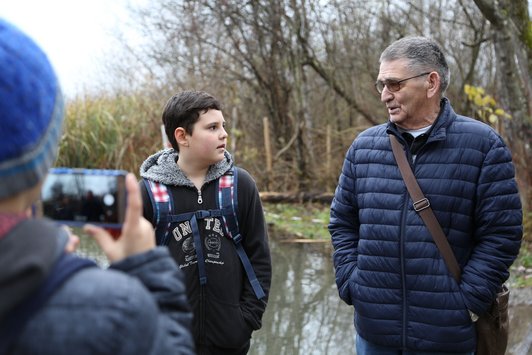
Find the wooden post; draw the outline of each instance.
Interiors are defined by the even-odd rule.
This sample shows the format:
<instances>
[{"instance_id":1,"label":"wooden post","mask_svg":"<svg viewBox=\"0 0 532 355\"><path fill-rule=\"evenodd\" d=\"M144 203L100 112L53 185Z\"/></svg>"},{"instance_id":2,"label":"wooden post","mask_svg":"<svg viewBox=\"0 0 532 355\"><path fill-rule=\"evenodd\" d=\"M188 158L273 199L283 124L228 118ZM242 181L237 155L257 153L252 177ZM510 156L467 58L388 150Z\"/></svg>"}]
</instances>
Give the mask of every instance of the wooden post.
<instances>
[{"instance_id":1,"label":"wooden post","mask_svg":"<svg viewBox=\"0 0 532 355\"><path fill-rule=\"evenodd\" d=\"M331 128L330 124L327 124L326 129L326 174L329 175L331 167L331 149L332 151L331 144Z\"/></svg>"},{"instance_id":2,"label":"wooden post","mask_svg":"<svg viewBox=\"0 0 532 355\"><path fill-rule=\"evenodd\" d=\"M238 113L237 108L235 105L232 110L231 128L230 147L230 153L236 155L236 144L237 138L235 133L237 128L238 118Z\"/></svg>"},{"instance_id":3,"label":"wooden post","mask_svg":"<svg viewBox=\"0 0 532 355\"><path fill-rule=\"evenodd\" d=\"M268 190L270 187L270 181L272 169L272 156L270 140L269 121L267 117L263 117L263 128L264 142L266 158L267 183Z\"/></svg>"}]
</instances>

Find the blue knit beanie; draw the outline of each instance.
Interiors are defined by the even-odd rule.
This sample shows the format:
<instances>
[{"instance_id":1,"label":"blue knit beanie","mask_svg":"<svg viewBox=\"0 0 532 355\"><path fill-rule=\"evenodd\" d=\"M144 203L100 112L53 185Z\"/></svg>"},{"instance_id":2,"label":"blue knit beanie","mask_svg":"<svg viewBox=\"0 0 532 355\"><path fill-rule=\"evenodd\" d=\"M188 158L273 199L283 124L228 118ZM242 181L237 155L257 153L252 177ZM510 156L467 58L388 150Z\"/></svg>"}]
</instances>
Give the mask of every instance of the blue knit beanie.
<instances>
[{"instance_id":1,"label":"blue knit beanie","mask_svg":"<svg viewBox=\"0 0 532 355\"><path fill-rule=\"evenodd\" d=\"M38 184L45 176L55 161L62 130L63 112L63 99L57 78L51 65L46 56L33 40L12 25L0 19L0 199L13 196Z\"/></svg>"}]
</instances>

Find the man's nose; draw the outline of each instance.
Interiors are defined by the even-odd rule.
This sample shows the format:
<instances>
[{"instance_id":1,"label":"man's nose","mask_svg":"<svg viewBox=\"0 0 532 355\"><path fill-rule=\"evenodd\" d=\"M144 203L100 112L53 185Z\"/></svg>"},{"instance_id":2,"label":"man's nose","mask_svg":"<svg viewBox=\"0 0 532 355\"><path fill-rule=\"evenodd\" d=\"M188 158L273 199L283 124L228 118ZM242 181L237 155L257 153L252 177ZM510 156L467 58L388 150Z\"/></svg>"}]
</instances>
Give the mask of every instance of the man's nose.
<instances>
[{"instance_id":1,"label":"man's nose","mask_svg":"<svg viewBox=\"0 0 532 355\"><path fill-rule=\"evenodd\" d=\"M381 102L387 102L393 99L393 95L388 89L385 85L381 93L380 98Z\"/></svg>"}]
</instances>

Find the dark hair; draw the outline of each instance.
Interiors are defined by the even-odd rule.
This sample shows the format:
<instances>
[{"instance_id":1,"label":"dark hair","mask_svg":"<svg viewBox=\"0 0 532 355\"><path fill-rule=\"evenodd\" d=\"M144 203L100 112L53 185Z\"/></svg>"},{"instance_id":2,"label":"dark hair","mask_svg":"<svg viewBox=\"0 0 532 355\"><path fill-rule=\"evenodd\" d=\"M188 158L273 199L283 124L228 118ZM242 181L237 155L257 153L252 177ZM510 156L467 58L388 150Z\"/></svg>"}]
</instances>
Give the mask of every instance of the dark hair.
<instances>
[{"instance_id":1,"label":"dark hair","mask_svg":"<svg viewBox=\"0 0 532 355\"><path fill-rule=\"evenodd\" d=\"M211 109L217 110L221 110L221 104L214 96L202 91L183 91L172 96L167 102L163 111L162 119L167 137L173 148L177 151L180 151L174 135L175 130L181 126L191 136L195 124L198 120L200 115Z\"/></svg>"},{"instance_id":2,"label":"dark hair","mask_svg":"<svg viewBox=\"0 0 532 355\"><path fill-rule=\"evenodd\" d=\"M443 96L450 82L450 72L443 52L439 45L433 40L425 37L418 36L414 37L405 37L394 42L383 51L380 57L380 63L403 59L408 59L409 63L408 67L412 70L425 71L437 71L440 75L441 79L440 88L440 94Z\"/></svg>"}]
</instances>

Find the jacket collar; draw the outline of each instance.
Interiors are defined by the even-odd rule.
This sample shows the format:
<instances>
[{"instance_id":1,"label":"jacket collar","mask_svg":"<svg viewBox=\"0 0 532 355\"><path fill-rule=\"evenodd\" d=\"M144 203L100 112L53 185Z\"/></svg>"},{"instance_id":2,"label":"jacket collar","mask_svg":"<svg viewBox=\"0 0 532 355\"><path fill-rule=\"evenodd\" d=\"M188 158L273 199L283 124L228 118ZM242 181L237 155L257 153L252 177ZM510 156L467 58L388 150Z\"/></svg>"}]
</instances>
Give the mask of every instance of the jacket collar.
<instances>
[{"instance_id":1,"label":"jacket collar","mask_svg":"<svg viewBox=\"0 0 532 355\"><path fill-rule=\"evenodd\" d=\"M184 186L194 187L194 185L176 163L178 158L178 152L171 148L160 151L149 157L143 162L140 168L140 176L147 179L167 185ZM226 151L224 159L209 167L204 183L207 183L217 179L228 171L233 165L233 159L229 152Z\"/></svg>"},{"instance_id":2,"label":"jacket collar","mask_svg":"<svg viewBox=\"0 0 532 355\"><path fill-rule=\"evenodd\" d=\"M446 139L447 129L450 125L456 118L456 114L452 108L448 99L443 97L440 103L440 112L437 118L433 124L429 132L428 131L429 136L427 140L427 143L444 140ZM401 134L399 130L395 124L389 121L387 125L386 133L390 134L394 134L399 140L404 142L404 139Z\"/></svg>"}]
</instances>

